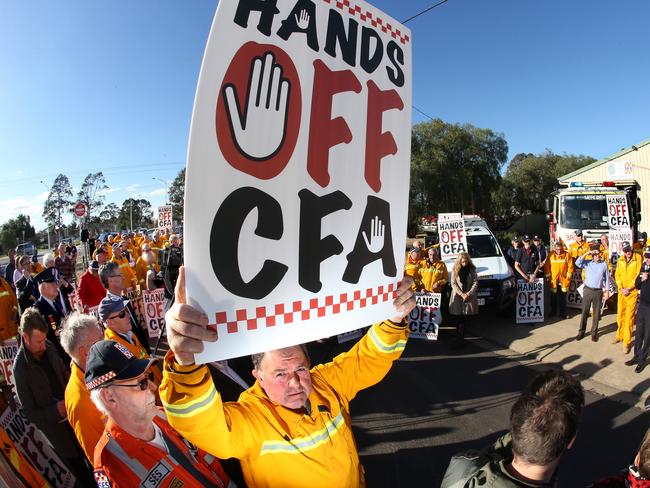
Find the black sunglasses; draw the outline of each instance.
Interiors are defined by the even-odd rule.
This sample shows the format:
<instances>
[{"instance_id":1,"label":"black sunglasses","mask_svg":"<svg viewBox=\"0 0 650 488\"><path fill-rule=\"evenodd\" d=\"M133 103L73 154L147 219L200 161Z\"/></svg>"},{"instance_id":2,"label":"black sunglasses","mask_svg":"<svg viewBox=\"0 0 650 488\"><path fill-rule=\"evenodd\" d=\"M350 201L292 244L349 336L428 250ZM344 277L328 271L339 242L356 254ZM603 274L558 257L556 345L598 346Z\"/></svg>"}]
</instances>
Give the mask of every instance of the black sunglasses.
<instances>
[{"instance_id":1,"label":"black sunglasses","mask_svg":"<svg viewBox=\"0 0 650 488\"><path fill-rule=\"evenodd\" d=\"M120 317L118 318L123 319L126 315L126 309L124 309L116 315L114 316L108 317L108 319L114 319Z\"/></svg>"},{"instance_id":2,"label":"black sunglasses","mask_svg":"<svg viewBox=\"0 0 650 488\"><path fill-rule=\"evenodd\" d=\"M138 381L138 383L134 384L111 383L110 386L131 387L136 388L134 387L139 387L141 391L147 390L149 386L149 381L153 382L153 373L149 372L145 377Z\"/></svg>"}]
</instances>

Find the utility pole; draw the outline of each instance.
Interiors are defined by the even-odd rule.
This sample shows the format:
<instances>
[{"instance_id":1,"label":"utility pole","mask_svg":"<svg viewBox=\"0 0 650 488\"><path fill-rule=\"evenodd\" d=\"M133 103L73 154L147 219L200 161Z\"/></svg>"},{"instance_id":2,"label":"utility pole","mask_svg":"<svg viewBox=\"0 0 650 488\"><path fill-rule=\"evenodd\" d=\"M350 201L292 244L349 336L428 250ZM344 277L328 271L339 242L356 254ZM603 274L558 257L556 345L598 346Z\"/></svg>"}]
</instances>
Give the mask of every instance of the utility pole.
<instances>
[{"instance_id":1,"label":"utility pole","mask_svg":"<svg viewBox=\"0 0 650 488\"><path fill-rule=\"evenodd\" d=\"M169 185L168 180L166 180L156 177L152 177L152 179L157 180L161 182L165 185L165 204L169 204Z\"/></svg>"}]
</instances>

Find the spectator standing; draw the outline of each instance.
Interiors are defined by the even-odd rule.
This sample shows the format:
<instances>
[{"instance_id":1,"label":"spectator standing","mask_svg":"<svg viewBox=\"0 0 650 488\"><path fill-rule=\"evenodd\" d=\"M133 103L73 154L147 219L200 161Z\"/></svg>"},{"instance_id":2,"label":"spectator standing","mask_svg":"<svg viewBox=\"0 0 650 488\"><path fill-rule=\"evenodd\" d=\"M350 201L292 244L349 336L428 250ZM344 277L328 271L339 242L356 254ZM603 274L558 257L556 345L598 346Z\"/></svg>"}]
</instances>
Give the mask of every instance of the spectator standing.
<instances>
[{"instance_id":1,"label":"spectator standing","mask_svg":"<svg viewBox=\"0 0 650 488\"><path fill-rule=\"evenodd\" d=\"M26 266L22 267L19 277L17 274L18 270L14 273L14 281L19 305L19 309L21 312L34 305L36 301L40 296L37 283L36 282L30 271L30 265L29 262Z\"/></svg>"},{"instance_id":2,"label":"spectator standing","mask_svg":"<svg viewBox=\"0 0 650 488\"><path fill-rule=\"evenodd\" d=\"M602 234L600 238L600 246L601 256L602 260L608 264L608 268L611 273L612 265L609 254L609 239L607 234Z\"/></svg>"},{"instance_id":3,"label":"spectator standing","mask_svg":"<svg viewBox=\"0 0 650 488\"><path fill-rule=\"evenodd\" d=\"M449 305L449 313L453 316L457 324L456 335L456 343L461 344L463 339L466 326L471 317L478 314L478 302L477 298L478 278L476 268L472 262L468 253L462 251L457 258L451 273L451 293Z\"/></svg>"},{"instance_id":4,"label":"spectator standing","mask_svg":"<svg viewBox=\"0 0 650 488\"><path fill-rule=\"evenodd\" d=\"M533 235L533 243L537 256L538 266L539 270L536 277L544 277L544 267L546 263L548 253L546 248L542 242L541 236L537 235Z\"/></svg>"},{"instance_id":5,"label":"spectator standing","mask_svg":"<svg viewBox=\"0 0 650 488\"><path fill-rule=\"evenodd\" d=\"M585 334L587 318L591 307L593 307L593 312L591 334L592 341L596 342L598 339L598 324L600 319L600 315L603 296L603 289L609 289L609 272L606 264L601 259L599 243L595 243L590 246L590 250L579 256L575 263L576 266L585 270L584 286L581 317L578 335L576 336L576 340L581 340ZM587 259L587 255L591 255L591 259Z\"/></svg>"},{"instance_id":6,"label":"spectator standing","mask_svg":"<svg viewBox=\"0 0 650 488\"><path fill-rule=\"evenodd\" d=\"M10 285L5 279L0 277L0 341L14 338L17 334L18 326L18 304L16 295Z\"/></svg>"},{"instance_id":7,"label":"spectator standing","mask_svg":"<svg viewBox=\"0 0 650 488\"><path fill-rule=\"evenodd\" d=\"M519 249L520 245L519 237L515 235L511 240L511 244L506 251L506 257L505 255L506 260L510 266L514 269L516 256Z\"/></svg>"},{"instance_id":8,"label":"spectator standing","mask_svg":"<svg viewBox=\"0 0 650 488\"><path fill-rule=\"evenodd\" d=\"M645 231L639 233L637 239L633 246L634 250L638 253L643 253L647 243L647 234Z\"/></svg>"},{"instance_id":9,"label":"spectator standing","mask_svg":"<svg viewBox=\"0 0 650 488\"><path fill-rule=\"evenodd\" d=\"M567 318L566 307L566 294L568 290L573 270L573 262L567 251L565 251L561 241L557 241L554 246L554 250L550 252L545 264L545 272L546 280L550 283L551 297L551 316L558 314L562 318Z\"/></svg>"},{"instance_id":10,"label":"spectator standing","mask_svg":"<svg viewBox=\"0 0 650 488\"><path fill-rule=\"evenodd\" d=\"M635 281L635 287L639 292L639 301L636 313L636 328L634 342L634 357L624 363L630 366L636 365L635 373L641 373L646 366L648 353L650 346L650 280L648 279L650 274L650 248L646 248L644 255L644 262L638 276Z\"/></svg>"},{"instance_id":11,"label":"spectator standing","mask_svg":"<svg viewBox=\"0 0 650 488\"><path fill-rule=\"evenodd\" d=\"M225 488L231 485L217 458L196 448L174 430L161 410L155 406L155 384L150 381L151 371L157 359L141 359L133 355L120 344L112 341L100 341L90 349L85 378L87 387L95 404L108 418L105 430L95 450L95 478L99 486L104 481L114 488L144 486L150 486L147 482L153 471L157 476L155 486L170 487L201 488L209 486Z\"/></svg>"},{"instance_id":12,"label":"spectator standing","mask_svg":"<svg viewBox=\"0 0 650 488\"><path fill-rule=\"evenodd\" d=\"M65 243L61 243L58 249L59 253L59 257L55 261L55 266L60 273L62 278L68 283L72 283L76 282L75 267L76 250L74 251L75 257L73 259L73 252L74 248L70 246L66 246Z\"/></svg>"},{"instance_id":13,"label":"spectator standing","mask_svg":"<svg viewBox=\"0 0 650 488\"><path fill-rule=\"evenodd\" d=\"M154 275L158 273L160 269L153 257L153 253L151 250L151 246L147 243L142 244L142 254L138 259L136 263L135 270L138 283L142 289L150 289L148 285L147 275L149 271L153 271Z\"/></svg>"},{"instance_id":14,"label":"spectator standing","mask_svg":"<svg viewBox=\"0 0 650 488\"><path fill-rule=\"evenodd\" d=\"M93 253L94 259L98 261L100 267L104 265L108 260L108 254L105 246L102 246L97 248L95 252Z\"/></svg>"},{"instance_id":15,"label":"spectator standing","mask_svg":"<svg viewBox=\"0 0 650 488\"><path fill-rule=\"evenodd\" d=\"M519 249L515 258L515 269L519 275L519 279L523 279L524 281L532 283L536 278L537 272L541 269L537 251L534 245L531 245L531 241L529 235L524 235L523 240L523 247Z\"/></svg>"},{"instance_id":16,"label":"spectator standing","mask_svg":"<svg viewBox=\"0 0 650 488\"><path fill-rule=\"evenodd\" d=\"M70 358L65 352L61 346L59 339L60 331L60 327L63 319L67 314L63 309L59 301L59 285L53 268L46 268L43 272L36 276L35 279L38 285L40 296L38 300L34 303L34 307L38 310L48 325L47 337L57 350L64 364L69 364Z\"/></svg>"},{"instance_id":17,"label":"spectator standing","mask_svg":"<svg viewBox=\"0 0 650 488\"><path fill-rule=\"evenodd\" d=\"M92 345L103 339L103 334L98 324L96 317L73 312L65 320L62 328L61 337L62 346L72 359L71 364L71 373L65 389L64 398L68 422L73 428L75 435L89 462L93 463L95 447L104 430L106 418L95 406L91 399L84 380L88 353Z\"/></svg>"},{"instance_id":18,"label":"spectator standing","mask_svg":"<svg viewBox=\"0 0 650 488\"><path fill-rule=\"evenodd\" d=\"M24 277L27 278L31 277L30 270L30 260L29 256L17 256L15 260L15 267L13 276L13 280L14 286L18 280Z\"/></svg>"},{"instance_id":19,"label":"spectator standing","mask_svg":"<svg viewBox=\"0 0 650 488\"><path fill-rule=\"evenodd\" d=\"M250 486L263 487L341 486L354 487L365 485L350 422L349 403L359 391L377 383L386 375L405 347L408 334L405 318L415 306L410 277L405 277L397 291L394 316L371 327L367 334L349 351L341 354L332 362L311 368L303 346L295 346L253 355L255 385L241 395L238 402L223 403L206 365L194 365L194 351L201 350L203 340L216 341L216 333L207 329L208 317L185 303L184 272L182 267L176 289L176 302L165 317L171 351L165 359L165 380L160 392L170 424L185 438L221 458L235 457L240 459L246 483ZM320 442L320 433L327 433L327 442ZM304 454L295 455L297 445Z\"/></svg>"},{"instance_id":20,"label":"spectator standing","mask_svg":"<svg viewBox=\"0 0 650 488\"><path fill-rule=\"evenodd\" d=\"M583 239L583 234L581 230L575 230L575 240L569 247L568 251L575 264L575 260L580 256L588 252L591 246Z\"/></svg>"},{"instance_id":21,"label":"spectator standing","mask_svg":"<svg viewBox=\"0 0 650 488\"><path fill-rule=\"evenodd\" d=\"M124 282L126 289L131 288L135 289L137 282L134 271L132 270L128 259L124 256L122 252L122 248L120 243L114 243L112 247L113 251L113 256L111 261L117 264L124 278Z\"/></svg>"},{"instance_id":22,"label":"spectator standing","mask_svg":"<svg viewBox=\"0 0 650 488\"><path fill-rule=\"evenodd\" d=\"M501 438L492 446L482 451L470 450L455 456L451 459L440 488L461 488L483 486L487 488L548 487L558 486L557 467L564 452L572 447L575 440L584 404L584 392L578 381L564 370L541 373L526 388L512 407L510 417L510 432Z\"/></svg>"},{"instance_id":23,"label":"spectator standing","mask_svg":"<svg viewBox=\"0 0 650 488\"><path fill-rule=\"evenodd\" d=\"M106 295L106 290L103 286L99 277L99 265L98 261L94 260L89 263L88 269L81 275L77 292L78 299L85 312L87 312L91 309L97 307L101 301Z\"/></svg>"},{"instance_id":24,"label":"spectator standing","mask_svg":"<svg viewBox=\"0 0 650 488\"><path fill-rule=\"evenodd\" d=\"M30 269L30 273L33 277L44 270L43 264L39 263L37 254L35 253L31 258Z\"/></svg>"},{"instance_id":25,"label":"spectator standing","mask_svg":"<svg viewBox=\"0 0 650 488\"><path fill-rule=\"evenodd\" d=\"M4 274L4 278L11 287L13 289L15 289L13 278L15 269L15 265L16 253L14 249L9 249L7 253L8 257L8 263L5 267Z\"/></svg>"},{"instance_id":26,"label":"spectator standing","mask_svg":"<svg viewBox=\"0 0 650 488\"><path fill-rule=\"evenodd\" d=\"M440 259L438 252L435 248L432 247L427 250L428 257L421 262L419 270L422 289L427 292L437 293L441 293L448 280L448 271L446 265Z\"/></svg>"},{"instance_id":27,"label":"spectator standing","mask_svg":"<svg viewBox=\"0 0 650 488\"><path fill-rule=\"evenodd\" d=\"M414 291L422 287L421 278L419 270L421 261L420 252L419 248L413 246L409 251L408 256L405 262L404 270L404 274L412 278L413 282L413 289Z\"/></svg>"},{"instance_id":28,"label":"spectator standing","mask_svg":"<svg viewBox=\"0 0 650 488\"><path fill-rule=\"evenodd\" d=\"M629 242L625 241L622 245L623 256L618 259L615 274L615 278L618 289L617 316L617 332L612 344L623 342L624 349L626 354L630 352L631 348L632 336L637 305L638 295L638 290L635 286L635 282L641 270L643 259L639 254L633 252L633 247Z\"/></svg>"},{"instance_id":29,"label":"spectator standing","mask_svg":"<svg viewBox=\"0 0 650 488\"><path fill-rule=\"evenodd\" d=\"M36 308L31 308L23 312L19 329L23 340L13 364L13 374L17 395L28 420L36 426L46 437L55 451L75 475L78 485L84 487L93 480L90 471L84 461L83 453L66 418L64 392L68 377L60 358L55 348L47 339L48 325Z\"/></svg>"}]
</instances>

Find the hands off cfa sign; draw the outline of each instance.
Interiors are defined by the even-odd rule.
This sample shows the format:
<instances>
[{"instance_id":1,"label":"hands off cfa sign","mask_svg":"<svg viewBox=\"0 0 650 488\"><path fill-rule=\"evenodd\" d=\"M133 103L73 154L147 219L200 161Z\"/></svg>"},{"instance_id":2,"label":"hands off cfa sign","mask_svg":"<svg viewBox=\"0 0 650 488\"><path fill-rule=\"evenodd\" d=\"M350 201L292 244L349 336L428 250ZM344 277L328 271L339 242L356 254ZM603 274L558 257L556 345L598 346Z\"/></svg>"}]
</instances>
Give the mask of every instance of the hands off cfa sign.
<instances>
[{"instance_id":1,"label":"hands off cfa sign","mask_svg":"<svg viewBox=\"0 0 650 488\"><path fill-rule=\"evenodd\" d=\"M167 229L171 229L173 224L172 217L172 205L164 205L158 207L158 228L161 230Z\"/></svg>"},{"instance_id":2,"label":"hands off cfa sign","mask_svg":"<svg viewBox=\"0 0 650 488\"><path fill-rule=\"evenodd\" d=\"M204 56L195 102L188 155L185 207L185 260L188 303L204 310L219 333L219 341L208 345L198 360L203 362L277 348L343 333L391 316L394 291L402 275L409 189L411 112L411 32L365 2L338 3L279 0L275 2L239 1L219 3Z\"/></svg>"}]
</instances>

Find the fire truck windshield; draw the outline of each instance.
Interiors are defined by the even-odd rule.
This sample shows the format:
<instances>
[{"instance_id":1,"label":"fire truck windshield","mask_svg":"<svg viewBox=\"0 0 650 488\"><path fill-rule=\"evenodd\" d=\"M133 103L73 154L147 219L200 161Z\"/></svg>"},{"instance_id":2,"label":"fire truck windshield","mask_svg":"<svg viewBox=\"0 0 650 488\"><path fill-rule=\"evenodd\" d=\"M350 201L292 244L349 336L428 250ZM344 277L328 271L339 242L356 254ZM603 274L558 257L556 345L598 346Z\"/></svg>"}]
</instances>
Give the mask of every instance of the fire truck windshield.
<instances>
[{"instance_id":1,"label":"fire truck windshield","mask_svg":"<svg viewBox=\"0 0 650 488\"><path fill-rule=\"evenodd\" d=\"M595 195L583 194L581 195L563 195L561 198L560 225L566 228L585 229L604 229L608 228L606 195Z\"/></svg>"}]
</instances>

